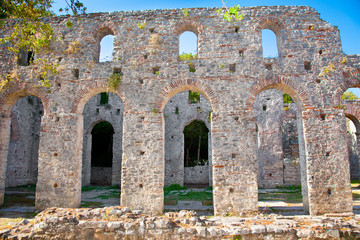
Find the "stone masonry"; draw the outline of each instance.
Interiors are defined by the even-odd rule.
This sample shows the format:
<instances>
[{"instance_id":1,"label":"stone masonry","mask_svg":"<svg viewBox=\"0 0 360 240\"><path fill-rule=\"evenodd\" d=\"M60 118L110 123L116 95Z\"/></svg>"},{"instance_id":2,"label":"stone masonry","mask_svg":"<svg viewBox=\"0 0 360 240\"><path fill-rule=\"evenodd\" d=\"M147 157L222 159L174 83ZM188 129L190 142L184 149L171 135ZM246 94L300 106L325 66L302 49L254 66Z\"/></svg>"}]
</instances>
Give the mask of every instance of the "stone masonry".
<instances>
[{"instance_id":1,"label":"stone masonry","mask_svg":"<svg viewBox=\"0 0 360 240\"><path fill-rule=\"evenodd\" d=\"M11 111L17 100L25 96L33 95L41 99L44 110L41 123L36 192L36 209L43 209L49 207L80 207L82 173L82 160L84 141L84 109L87 102L96 95L107 90L106 83L113 71L122 71L121 85L114 93L120 97L124 105L122 144L121 171L121 191L121 204L156 214L163 213L165 170L165 128L164 107L175 94L188 90L199 91L208 101L212 110L210 126L211 132L212 178L215 214L235 214L257 212L258 177L256 115L254 109L255 98L264 90L277 89L290 95L296 105L296 114L299 161L304 207L311 215L352 212L352 201L345 115L349 110L355 116L358 111L355 105L341 105L340 97L348 87L360 86L360 66L359 55L343 55L338 29L323 21L314 9L304 6L280 6L276 7L247 7L241 9L245 19L240 22L226 22L214 9L202 8L192 9L186 18L181 10L159 10L87 14L80 17L59 16L43 19L54 27L57 38L52 45L52 53L35 53L35 58L40 57L59 63L60 73L51 79L51 88L39 87L39 78L34 74L35 66L17 66L11 62L7 51L8 43L0 48L1 72L15 71L19 75L0 94L0 124L1 128L0 155L0 203L3 199L10 134ZM198 59L191 62L197 71L189 71L189 62L178 60L179 36L185 31L192 31L198 36ZM270 29L276 34L279 58L262 58L261 29ZM98 63L100 39L109 34L115 35L113 62ZM0 31L2 36L10 34L13 24L9 20ZM335 71L318 76L329 63L334 63ZM70 45L79 45L78 51L66 51ZM146 28L138 28L137 24L146 20ZM67 29L66 22L70 19L75 25ZM283 143L280 137L276 142Z\"/></svg>"}]
</instances>

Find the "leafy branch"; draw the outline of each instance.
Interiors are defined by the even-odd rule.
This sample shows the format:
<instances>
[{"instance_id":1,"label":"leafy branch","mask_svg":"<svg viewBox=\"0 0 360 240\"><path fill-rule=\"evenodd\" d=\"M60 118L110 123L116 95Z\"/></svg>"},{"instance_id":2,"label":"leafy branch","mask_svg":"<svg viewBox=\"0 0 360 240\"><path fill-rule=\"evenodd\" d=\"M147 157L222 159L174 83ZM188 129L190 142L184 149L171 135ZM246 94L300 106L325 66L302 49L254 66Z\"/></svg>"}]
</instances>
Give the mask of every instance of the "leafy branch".
<instances>
[{"instance_id":1,"label":"leafy branch","mask_svg":"<svg viewBox=\"0 0 360 240\"><path fill-rule=\"evenodd\" d=\"M219 14L223 13L222 14L225 21L231 22L233 19L233 18L237 21L239 21L243 19L243 14L241 13L240 15L240 6L236 4L235 3L234 7L227 7L225 2L222 0L223 6L223 7L218 9L217 12ZM222 13L223 9L225 11Z\"/></svg>"}]
</instances>

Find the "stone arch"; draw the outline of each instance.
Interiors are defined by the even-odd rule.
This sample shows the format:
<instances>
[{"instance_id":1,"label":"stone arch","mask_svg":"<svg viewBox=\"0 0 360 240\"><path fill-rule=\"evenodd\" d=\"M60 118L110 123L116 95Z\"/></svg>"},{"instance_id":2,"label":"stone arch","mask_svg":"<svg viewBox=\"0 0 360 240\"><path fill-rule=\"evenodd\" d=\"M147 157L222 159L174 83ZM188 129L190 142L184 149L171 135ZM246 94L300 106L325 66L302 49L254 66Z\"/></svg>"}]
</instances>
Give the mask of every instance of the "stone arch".
<instances>
[{"instance_id":1,"label":"stone arch","mask_svg":"<svg viewBox=\"0 0 360 240\"><path fill-rule=\"evenodd\" d=\"M280 31L286 28L285 26L286 26L283 22L283 21L278 18L270 16L266 17L264 17L260 18L260 19L255 26L255 31L259 32L264 29L268 29L273 31L276 35L280 34Z\"/></svg>"},{"instance_id":2,"label":"stone arch","mask_svg":"<svg viewBox=\"0 0 360 240\"><path fill-rule=\"evenodd\" d=\"M82 112L86 103L94 96L102 92L106 92L108 91L112 92L120 97L123 102L124 106L124 109L126 109L125 101L124 100L124 96L120 93L120 89L116 90L118 91L109 90L106 85L106 81L105 80L103 81L94 81L86 85L83 85L81 89L78 90L74 96L74 100L73 105L71 108L71 113L75 113L82 114Z\"/></svg>"},{"instance_id":3,"label":"stone arch","mask_svg":"<svg viewBox=\"0 0 360 240\"><path fill-rule=\"evenodd\" d=\"M90 185L91 167L91 158L92 140L91 132L95 125L103 121L110 123L114 130L113 135L114 139L113 152L113 157L112 180L112 184L120 185L121 173L122 145L123 129L123 109L120 114L109 114L100 110L100 114L91 111L99 108L103 110L107 108L103 106L94 105L95 100L91 99L102 92L106 92L107 88L98 83L95 88L88 88L78 91L76 95L76 101L71 111L79 116L77 125L80 130L78 134L79 143L83 149L79 149L79 153L82 157L82 185ZM113 99L113 104L123 105L124 102L122 97L117 92L113 92L115 97L121 102L121 104ZM86 105L89 101L93 102L88 106ZM109 111L113 108L104 111Z\"/></svg>"},{"instance_id":4,"label":"stone arch","mask_svg":"<svg viewBox=\"0 0 360 240\"><path fill-rule=\"evenodd\" d=\"M173 32L175 35L180 36L183 32L188 31L190 31L194 33L198 36L204 33L204 26L200 23L196 21L190 20L184 20L177 22L174 27Z\"/></svg>"},{"instance_id":5,"label":"stone arch","mask_svg":"<svg viewBox=\"0 0 360 240\"><path fill-rule=\"evenodd\" d=\"M290 79L271 74L268 74L265 79L259 82L249 90L251 95L247 102L248 109L251 110L256 97L261 91L269 89L277 89L285 92L290 95L297 105L299 110L304 110L312 106L310 99L305 89L300 86Z\"/></svg>"},{"instance_id":6,"label":"stone arch","mask_svg":"<svg viewBox=\"0 0 360 240\"><path fill-rule=\"evenodd\" d=\"M359 105L351 104L346 104L345 115L348 118L353 122L356 128L357 132L359 132L360 134L360 120L359 122L360 116L360 107Z\"/></svg>"},{"instance_id":7,"label":"stone arch","mask_svg":"<svg viewBox=\"0 0 360 240\"><path fill-rule=\"evenodd\" d=\"M218 98L213 90L206 84L197 80L191 79L183 79L181 80L177 80L173 82L169 83L163 88L161 92L158 100L155 104L155 108L156 107L162 111L163 111L164 108L169 99L176 94L185 90L199 91L209 102L214 112L219 110L219 102Z\"/></svg>"},{"instance_id":8,"label":"stone arch","mask_svg":"<svg viewBox=\"0 0 360 240\"><path fill-rule=\"evenodd\" d=\"M346 71L342 72L342 76L344 79L344 80L335 91L335 92L333 96L334 107L337 107L341 105L341 98L343 94L348 88L355 87L360 87L360 68L355 68L357 69L353 69Z\"/></svg>"},{"instance_id":9,"label":"stone arch","mask_svg":"<svg viewBox=\"0 0 360 240\"><path fill-rule=\"evenodd\" d=\"M3 115L7 117L10 117L11 111L13 106L20 98L25 97L31 95L38 97L42 102L44 110L45 112L48 107L49 103L49 97L47 91L49 90L42 87L38 88L34 88L32 85L21 82L11 82L9 87L3 90L0 94L0 106L1 106L0 110Z\"/></svg>"}]
</instances>

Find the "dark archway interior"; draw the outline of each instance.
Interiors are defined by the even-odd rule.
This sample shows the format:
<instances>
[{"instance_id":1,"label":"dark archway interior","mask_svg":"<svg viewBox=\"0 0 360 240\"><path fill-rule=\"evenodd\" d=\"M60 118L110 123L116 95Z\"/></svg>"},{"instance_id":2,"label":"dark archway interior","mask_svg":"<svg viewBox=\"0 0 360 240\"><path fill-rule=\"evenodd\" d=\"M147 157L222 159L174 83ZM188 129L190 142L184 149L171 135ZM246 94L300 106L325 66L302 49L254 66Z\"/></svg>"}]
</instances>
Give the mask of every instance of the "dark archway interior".
<instances>
[{"instance_id":1,"label":"dark archway interior","mask_svg":"<svg viewBox=\"0 0 360 240\"><path fill-rule=\"evenodd\" d=\"M204 122L196 120L194 120L184 128L184 167L192 167L198 165L208 165L208 133L209 131Z\"/></svg>"},{"instance_id":2,"label":"dark archway interior","mask_svg":"<svg viewBox=\"0 0 360 240\"><path fill-rule=\"evenodd\" d=\"M91 159L91 163L92 167L111 167L112 165L112 158L113 138L114 130L112 126L109 122L104 121L95 125L91 133L92 135L92 144Z\"/></svg>"}]
</instances>

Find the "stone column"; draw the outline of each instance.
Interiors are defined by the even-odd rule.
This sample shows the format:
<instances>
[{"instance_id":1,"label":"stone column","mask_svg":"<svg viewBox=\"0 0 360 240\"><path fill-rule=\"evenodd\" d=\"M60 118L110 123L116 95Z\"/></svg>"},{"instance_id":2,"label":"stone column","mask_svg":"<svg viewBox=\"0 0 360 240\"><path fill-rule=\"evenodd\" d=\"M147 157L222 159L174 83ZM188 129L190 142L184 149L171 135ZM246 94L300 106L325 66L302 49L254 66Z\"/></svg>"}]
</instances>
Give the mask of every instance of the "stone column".
<instances>
[{"instance_id":1,"label":"stone column","mask_svg":"<svg viewBox=\"0 0 360 240\"><path fill-rule=\"evenodd\" d=\"M322 109L321 111L317 110L307 110L302 113L305 140L306 154L307 183L309 200L309 213L312 215L319 215L329 213L341 213L352 212L352 195L350 183L350 176L347 145L345 116L342 109Z\"/></svg>"},{"instance_id":2,"label":"stone column","mask_svg":"<svg viewBox=\"0 0 360 240\"><path fill-rule=\"evenodd\" d=\"M83 139L83 150L82 157L83 155L82 166L82 186L86 186L90 185L91 177L91 160L92 140L92 134L90 133L85 133Z\"/></svg>"},{"instance_id":3,"label":"stone column","mask_svg":"<svg viewBox=\"0 0 360 240\"><path fill-rule=\"evenodd\" d=\"M43 116L40 136L38 180L36 190L36 197L35 208L41 210L50 207L80 207L81 197L81 180L82 158L82 138L83 122L82 115L67 113L62 113L56 114L49 111L45 111L45 115Z\"/></svg>"},{"instance_id":4,"label":"stone column","mask_svg":"<svg viewBox=\"0 0 360 240\"><path fill-rule=\"evenodd\" d=\"M6 178L7 160L9 147L10 137L10 126L11 118L9 117L1 117L0 120L0 137L1 135L0 142L0 204L1 206L4 202L5 186Z\"/></svg>"},{"instance_id":5,"label":"stone column","mask_svg":"<svg viewBox=\"0 0 360 240\"><path fill-rule=\"evenodd\" d=\"M113 138L113 150L112 169L112 185L121 185L121 172L122 152L122 129L118 129L117 132L114 133Z\"/></svg>"},{"instance_id":6,"label":"stone column","mask_svg":"<svg viewBox=\"0 0 360 240\"><path fill-rule=\"evenodd\" d=\"M164 202L163 188L164 184L164 129L163 124L164 120L161 112L152 111L140 113L124 112L123 125L125 130L123 136L122 180L121 197L121 205L131 206L134 209L140 209L147 213L162 214Z\"/></svg>"},{"instance_id":7,"label":"stone column","mask_svg":"<svg viewBox=\"0 0 360 240\"><path fill-rule=\"evenodd\" d=\"M215 215L227 214L236 215L243 213L251 213L257 211L258 191L257 175L256 142L256 128L255 119L252 115L252 111L244 111L237 114L229 112L213 112L211 131L212 131L212 150L213 172L213 183L214 211Z\"/></svg>"}]
</instances>

